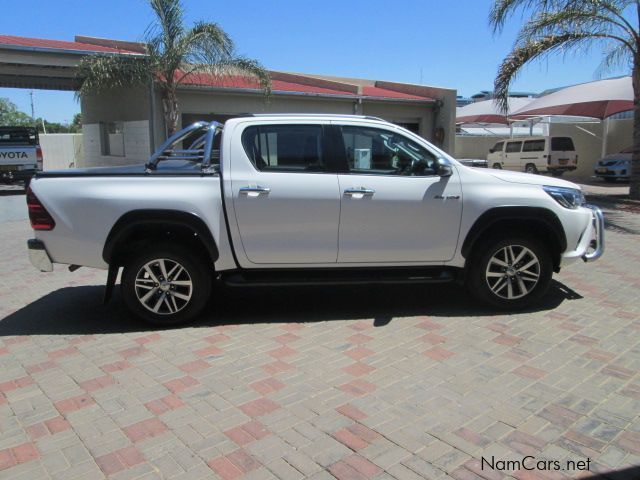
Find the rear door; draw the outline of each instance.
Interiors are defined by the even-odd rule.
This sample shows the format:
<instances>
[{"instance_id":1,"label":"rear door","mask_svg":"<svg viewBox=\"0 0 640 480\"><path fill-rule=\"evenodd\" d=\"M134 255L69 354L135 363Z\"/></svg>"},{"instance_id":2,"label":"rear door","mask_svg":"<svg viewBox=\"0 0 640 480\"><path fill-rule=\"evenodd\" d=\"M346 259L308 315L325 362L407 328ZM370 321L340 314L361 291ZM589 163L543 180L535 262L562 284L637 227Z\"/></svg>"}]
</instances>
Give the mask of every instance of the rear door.
<instances>
[{"instance_id":1,"label":"rear door","mask_svg":"<svg viewBox=\"0 0 640 480\"><path fill-rule=\"evenodd\" d=\"M546 139L535 139L533 140L525 140L523 143L521 158L524 168L528 164L534 164L537 170L541 172L546 170L547 166L545 155L545 147Z\"/></svg>"},{"instance_id":2,"label":"rear door","mask_svg":"<svg viewBox=\"0 0 640 480\"><path fill-rule=\"evenodd\" d=\"M331 171L331 156L326 153L325 127L319 122L308 122L303 124L283 123L250 124L235 130L232 142L231 163L231 182L233 210L245 259L239 258L241 266L285 264L335 264L337 258L340 203L337 174Z\"/></svg>"},{"instance_id":3,"label":"rear door","mask_svg":"<svg viewBox=\"0 0 640 480\"><path fill-rule=\"evenodd\" d=\"M549 167L571 167L576 165L577 155L573 141L571 137L551 137L551 146L549 154L550 156Z\"/></svg>"},{"instance_id":4,"label":"rear door","mask_svg":"<svg viewBox=\"0 0 640 480\"><path fill-rule=\"evenodd\" d=\"M346 160L346 172L339 174L341 198L341 209L338 263L378 264L382 263L399 264L406 263L442 262L451 259L455 252L458 237L462 207L462 195L460 182L457 171L453 167L453 175L444 178L436 174L436 156L414 140L397 131L377 126L344 125L336 125L339 140L343 141Z\"/></svg>"},{"instance_id":5,"label":"rear door","mask_svg":"<svg viewBox=\"0 0 640 480\"><path fill-rule=\"evenodd\" d=\"M506 143L505 147L504 160L504 168L519 171L523 170L523 166L521 163L521 157L522 141L510 141Z\"/></svg>"}]
</instances>

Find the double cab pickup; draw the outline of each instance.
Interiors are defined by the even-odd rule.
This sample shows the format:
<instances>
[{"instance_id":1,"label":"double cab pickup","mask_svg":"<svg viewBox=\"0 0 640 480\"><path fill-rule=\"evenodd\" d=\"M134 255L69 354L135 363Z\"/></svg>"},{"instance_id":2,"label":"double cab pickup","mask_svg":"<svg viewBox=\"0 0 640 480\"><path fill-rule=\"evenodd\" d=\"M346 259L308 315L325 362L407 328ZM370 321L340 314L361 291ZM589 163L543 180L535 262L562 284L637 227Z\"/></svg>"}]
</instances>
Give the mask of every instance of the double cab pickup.
<instances>
[{"instance_id":1,"label":"double cab pickup","mask_svg":"<svg viewBox=\"0 0 640 480\"><path fill-rule=\"evenodd\" d=\"M110 294L120 270L123 300L133 313L150 322L169 325L184 322L200 314L213 294L214 280L234 285L279 285L402 282L427 283L457 281L465 284L473 295L496 307L518 309L542 299L554 273L575 260L594 261L604 252L604 219L599 209L586 204L580 188L573 183L545 176L464 166L426 140L398 126L373 117L329 115L249 115L228 120L225 124L198 122L169 138L145 165L37 173L26 196L35 237L27 242L32 263L42 271L52 271L54 263L108 269L106 297Z\"/></svg>"}]
</instances>

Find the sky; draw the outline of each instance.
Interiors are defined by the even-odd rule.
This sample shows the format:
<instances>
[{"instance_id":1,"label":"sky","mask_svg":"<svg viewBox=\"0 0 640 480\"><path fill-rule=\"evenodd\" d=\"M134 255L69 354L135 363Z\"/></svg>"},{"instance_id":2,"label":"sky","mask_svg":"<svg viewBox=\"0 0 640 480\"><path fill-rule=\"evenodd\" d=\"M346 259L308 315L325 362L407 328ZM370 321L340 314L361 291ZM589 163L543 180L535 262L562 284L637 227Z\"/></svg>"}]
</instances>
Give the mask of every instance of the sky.
<instances>
[{"instance_id":1,"label":"sky","mask_svg":"<svg viewBox=\"0 0 640 480\"><path fill-rule=\"evenodd\" d=\"M522 21L519 15L513 18L500 35L494 35L487 20L492 0L321 0L248 0L220 2L211 0L184 0L187 22L201 20L219 23L234 39L238 53L259 60L267 69L415 83L458 89L458 95L469 96L481 90L491 90L496 71L501 61L510 50ZM28 2L11 2L11 8L2 10L2 34L67 40L79 35L140 41L153 18L146 0L33 0ZM512 86L512 90L540 92L547 89L594 80L602 52L595 50L576 55L557 56L524 68ZM72 92L35 90L34 97L36 114L50 121L69 122L80 109ZM29 90L0 88L0 97L7 97L26 113L31 111ZM624 69L610 72L606 77L630 73Z\"/></svg>"}]
</instances>

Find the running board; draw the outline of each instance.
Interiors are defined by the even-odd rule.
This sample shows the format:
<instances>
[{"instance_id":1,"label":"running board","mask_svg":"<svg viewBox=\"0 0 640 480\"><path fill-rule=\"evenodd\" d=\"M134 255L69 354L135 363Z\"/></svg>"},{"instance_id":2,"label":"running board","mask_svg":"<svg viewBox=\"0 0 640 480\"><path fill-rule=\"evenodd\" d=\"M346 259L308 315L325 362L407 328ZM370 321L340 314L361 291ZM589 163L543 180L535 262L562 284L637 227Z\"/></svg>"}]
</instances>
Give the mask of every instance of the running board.
<instances>
[{"instance_id":1,"label":"running board","mask_svg":"<svg viewBox=\"0 0 640 480\"><path fill-rule=\"evenodd\" d=\"M456 280L455 269L440 267L424 267L422 268L384 268L378 269L372 268L362 269L321 269L253 270L234 271L222 276L222 281L229 286L293 286L298 285L375 284L437 283L448 283Z\"/></svg>"}]
</instances>

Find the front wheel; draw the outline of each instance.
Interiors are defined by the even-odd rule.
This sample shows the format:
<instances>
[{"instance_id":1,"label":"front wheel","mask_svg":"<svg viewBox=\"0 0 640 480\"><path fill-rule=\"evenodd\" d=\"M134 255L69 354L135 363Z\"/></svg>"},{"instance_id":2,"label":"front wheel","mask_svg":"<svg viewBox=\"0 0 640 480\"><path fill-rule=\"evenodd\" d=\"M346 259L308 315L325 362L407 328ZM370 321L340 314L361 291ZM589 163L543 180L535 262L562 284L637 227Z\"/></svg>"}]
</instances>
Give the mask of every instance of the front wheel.
<instances>
[{"instance_id":1,"label":"front wheel","mask_svg":"<svg viewBox=\"0 0 640 480\"><path fill-rule=\"evenodd\" d=\"M496 162L497 163L494 163L492 167L493 169L497 169L502 170L502 166L501 164Z\"/></svg>"},{"instance_id":2,"label":"front wheel","mask_svg":"<svg viewBox=\"0 0 640 480\"><path fill-rule=\"evenodd\" d=\"M495 238L486 241L475 249L476 258L472 258L467 285L472 294L482 301L497 307L507 309L511 308L515 309L522 308L541 298L547 290L552 276L553 267L549 252L544 246L536 241L519 236L510 236L501 239Z\"/></svg>"},{"instance_id":3,"label":"front wheel","mask_svg":"<svg viewBox=\"0 0 640 480\"><path fill-rule=\"evenodd\" d=\"M532 165L531 163L526 165L525 170L526 173L535 174L539 173L537 168L533 163Z\"/></svg>"},{"instance_id":4,"label":"front wheel","mask_svg":"<svg viewBox=\"0 0 640 480\"><path fill-rule=\"evenodd\" d=\"M148 322L161 325L174 325L186 322L197 316L205 307L211 292L211 272L207 267L207 262L183 248L173 245L162 245L135 254L125 263L121 285L122 293L125 303L133 313Z\"/></svg>"}]
</instances>

